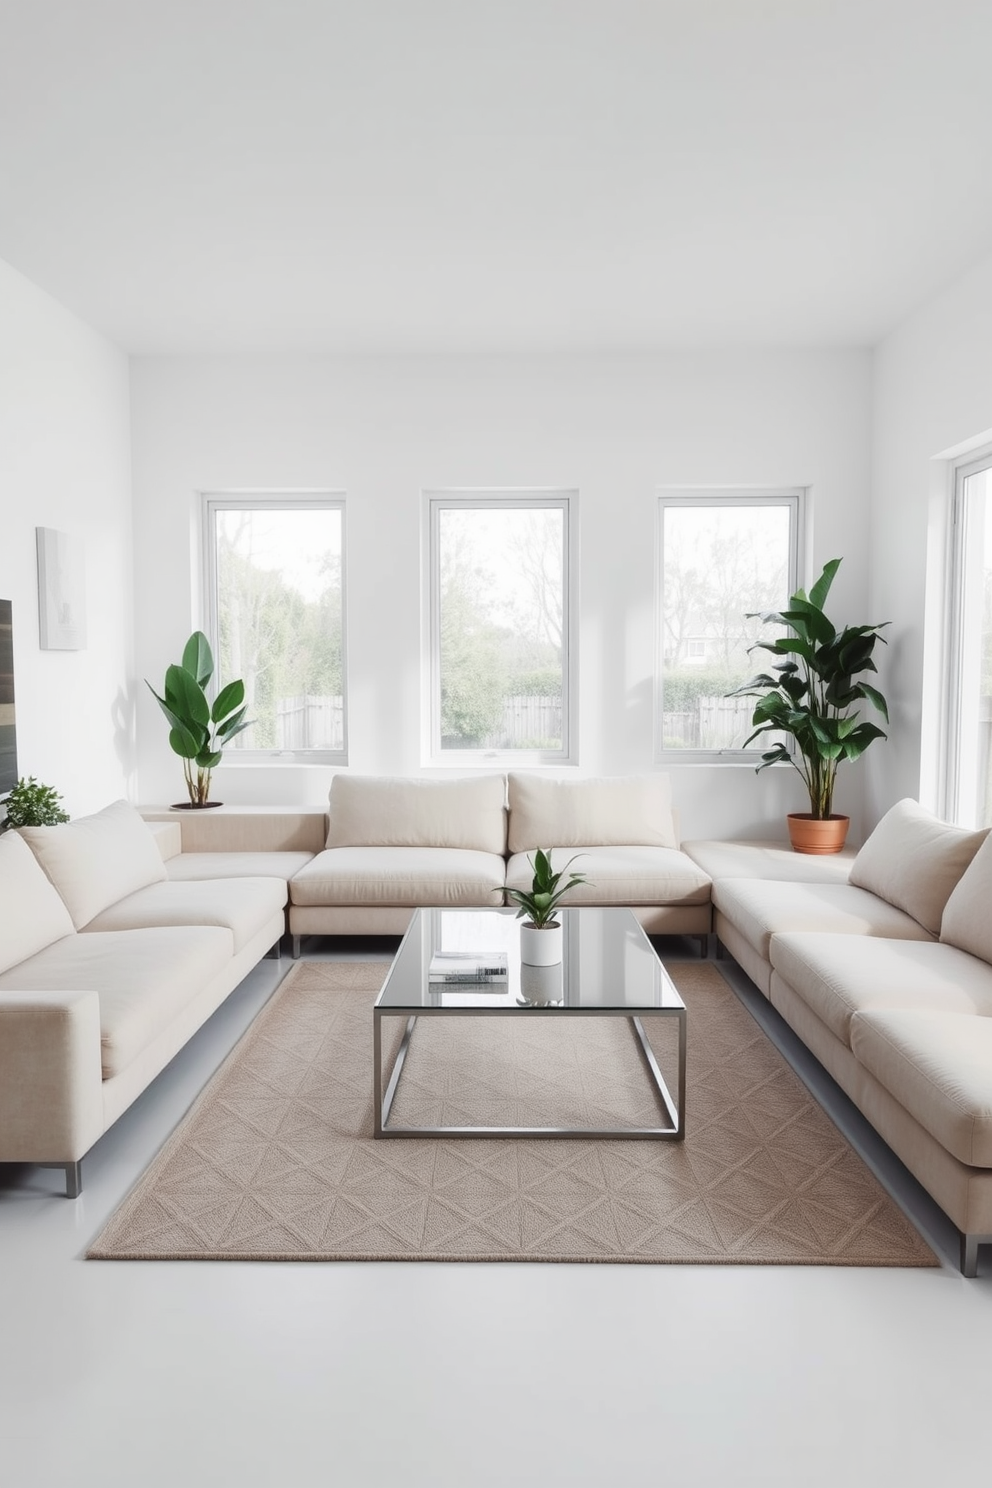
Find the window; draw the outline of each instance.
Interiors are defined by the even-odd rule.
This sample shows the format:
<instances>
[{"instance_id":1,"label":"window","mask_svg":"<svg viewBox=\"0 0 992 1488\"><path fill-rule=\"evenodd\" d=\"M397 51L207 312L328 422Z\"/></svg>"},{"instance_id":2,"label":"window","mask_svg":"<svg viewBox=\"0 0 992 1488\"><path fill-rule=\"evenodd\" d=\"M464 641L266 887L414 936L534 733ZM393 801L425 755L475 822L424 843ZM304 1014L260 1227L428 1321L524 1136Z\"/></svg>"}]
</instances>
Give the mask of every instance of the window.
<instances>
[{"instance_id":1,"label":"window","mask_svg":"<svg viewBox=\"0 0 992 1488\"><path fill-rule=\"evenodd\" d=\"M798 563L803 500L802 491L685 490L662 493L659 504L659 622L656 712L659 760L713 753L749 757L771 747L768 734L744 753L755 702L749 698L730 698L725 695L763 669L762 652L748 656L748 646L782 632L747 617L750 612L781 611L799 584Z\"/></svg>"},{"instance_id":2,"label":"window","mask_svg":"<svg viewBox=\"0 0 992 1488\"><path fill-rule=\"evenodd\" d=\"M436 763L479 763L481 757L506 759L517 763L572 762L575 649L570 640L574 601L575 493L564 492L434 492L425 496L429 610L425 627L428 644L430 760Z\"/></svg>"},{"instance_id":3,"label":"window","mask_svg":"<svg viewBox=\"0 0 992 1488\"><path fill-rule=\"evenodd\" d=\"M948 815L960 825L977 829L992 826L992 453L957 468L955 481L952 568L953 618L950 674Z\"/></svg>"},{"instance_id":4,"label":"window","mask_svg":"<svg viewBox=\"0 0 992 1488\"><path fill-rule=\"evenodd\" d=\"M205 501L208 628L221 683L242 677L252 726L231 742L230 753L255 761L279 756L324 763L346 761L346 721L344 673L344 503L339 497L284 494L259 496L211 495Z\"/></svg>"}]
</instances>

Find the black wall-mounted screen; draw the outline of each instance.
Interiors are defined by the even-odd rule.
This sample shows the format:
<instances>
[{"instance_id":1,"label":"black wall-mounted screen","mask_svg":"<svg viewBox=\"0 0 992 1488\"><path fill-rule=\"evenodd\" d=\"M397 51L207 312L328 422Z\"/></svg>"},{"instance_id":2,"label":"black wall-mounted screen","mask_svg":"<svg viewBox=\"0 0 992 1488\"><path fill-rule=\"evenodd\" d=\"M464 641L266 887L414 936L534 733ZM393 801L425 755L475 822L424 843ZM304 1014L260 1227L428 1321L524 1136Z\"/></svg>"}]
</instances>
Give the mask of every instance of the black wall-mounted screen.
<instances>
[{"instance_id":1,"label":"black wall-mounted screen","mask_svg":"<svg viewBox=\"0 0 992 1488\"><path fill-rule=\"evenodd\" d=\"M12 632L12 606L10 601L0 600L0 797L6 796L18 780L16 748Z\"/></svg>"}]
</instances>

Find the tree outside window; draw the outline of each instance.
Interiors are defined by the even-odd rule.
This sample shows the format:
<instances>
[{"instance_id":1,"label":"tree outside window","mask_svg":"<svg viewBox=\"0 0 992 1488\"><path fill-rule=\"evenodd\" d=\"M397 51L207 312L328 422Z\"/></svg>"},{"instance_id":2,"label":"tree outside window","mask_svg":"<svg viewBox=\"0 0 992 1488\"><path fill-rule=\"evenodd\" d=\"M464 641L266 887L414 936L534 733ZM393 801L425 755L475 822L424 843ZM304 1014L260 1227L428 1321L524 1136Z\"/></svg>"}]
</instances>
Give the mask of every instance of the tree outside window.
<instances>
[{"instance_id":1,"label":"tree outside window","mask_svg":"<svg viewBox=\"0 0 992 1488\"><path fill-rule=\"evenodd\" d=\"M249 717L255 721L231 746L244 754L299 753L323 759L344 760L346 749L343 655L343 506L341 502L268 498L262 500L211 498L207 504L211 609L220 675L244 679Z\"/></svg>"}]
</instances>

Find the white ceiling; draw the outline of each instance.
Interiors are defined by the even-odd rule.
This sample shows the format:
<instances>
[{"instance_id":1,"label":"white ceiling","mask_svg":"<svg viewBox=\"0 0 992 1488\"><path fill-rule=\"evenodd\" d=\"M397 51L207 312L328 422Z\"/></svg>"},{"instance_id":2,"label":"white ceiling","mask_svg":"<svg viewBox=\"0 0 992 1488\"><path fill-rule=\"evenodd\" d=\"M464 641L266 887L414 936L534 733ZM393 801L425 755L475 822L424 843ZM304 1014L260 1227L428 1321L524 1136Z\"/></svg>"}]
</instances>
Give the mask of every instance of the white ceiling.
<instances>
[{"instance_id":1,"label":"white ceiling","mask_svg":"<svg viewBox=\"0 0 992 1488\"><path fill-rule=\"evenodd\" d=\"M870 345L935 290L992 250L992 0L0 0L0 256L132 353L265 350L400 351L639 348L715 344Z\"/></svg>"}]
</instances>

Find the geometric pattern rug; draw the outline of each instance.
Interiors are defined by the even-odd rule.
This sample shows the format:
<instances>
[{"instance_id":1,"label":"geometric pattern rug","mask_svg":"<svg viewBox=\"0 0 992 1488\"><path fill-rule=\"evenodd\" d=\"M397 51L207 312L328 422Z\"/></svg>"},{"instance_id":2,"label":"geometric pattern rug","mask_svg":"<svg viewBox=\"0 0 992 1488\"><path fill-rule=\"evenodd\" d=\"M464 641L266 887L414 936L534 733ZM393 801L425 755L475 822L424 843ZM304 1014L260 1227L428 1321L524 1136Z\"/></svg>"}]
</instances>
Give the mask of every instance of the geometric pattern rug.
<instances>
[{"instance_id":1,"label":"geometric pattern rug","mask_svg":"<svg viewBox=\"0 0 992 1488\"><path fill-rule=\"evenodd\" d=\"M684 1142L621 1139L445 1138L373 1139L372 1006L389 963L300 962L295 965L87 1253L91 1259L532 1261L877 1266L934 1266L938 1259L796 1075L712 964L673 963L669 969L688 1008L687 1134ZM521 1017L419 1020L390 1117L399 1124L658 1124L658 1109L630 1028L624 1019ZM643 1020L672 1089L675 1020ZM384 1055L387 1070L403 1027L395 1018Z\"/></svg>"}]
</instances>

